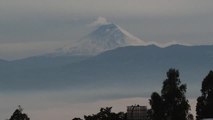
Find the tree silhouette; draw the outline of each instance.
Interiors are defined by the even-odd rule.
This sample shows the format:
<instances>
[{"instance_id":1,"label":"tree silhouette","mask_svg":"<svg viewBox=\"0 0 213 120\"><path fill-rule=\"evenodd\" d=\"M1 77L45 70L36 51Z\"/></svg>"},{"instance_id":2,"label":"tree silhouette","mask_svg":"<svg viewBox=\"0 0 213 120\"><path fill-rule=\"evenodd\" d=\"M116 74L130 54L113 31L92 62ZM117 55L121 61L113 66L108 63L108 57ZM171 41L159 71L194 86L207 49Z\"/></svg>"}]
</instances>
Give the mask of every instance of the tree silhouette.
<instances>
[{"instance_id":1,"label":"tree silhouette","mask_svg":"<svg viewBox=\"0 0 213 120\"><path fill-rule=\"evenodd\" d=\"M148 111L148 117L150 117L146 119L153 120L164 120L164 114L162 108L163 110L163 102L161 97L157 92L153 92L155 93L152 93L151 98L149 102L152 109Z\"/></svg>"},{"instance_id":2,"label":"tree silhouette","mask_svg":"<svg viewBox=\"0 0 213 120\"><path fill-rule=\"evenodd\" d=\"M197 120L200 120L204 118L213 118L213 71L210 71L209 73L204 79L202 83L202 86L201 91L202 95L201 96L197 98L197 104L196 109L197 117L196 115Z\"/></svg>"},{"instance_id":3,"label":"tree silhouette","mask_svg":"<svg viewBox=\"0 0 213 120\"><path fill-rule=\"evenodd\" d=\"M162 91L161 90L162 98L164 103L165 111L165 116L167 119L174 120L186 120L188 115L188 112L190 108L188 101L185 96L186 90L186 86L185 84L181 84L181 82L179 78L179 71L174 69L170 69L167 73L167 79L164 81Z\"/></svg>"},{"instance_id":4,"label":"tree silhouette","mask_svg":"<svg viewBox=\"0 0 213 120\"><path fill-rule=\"evenodd\" d=\"M181 82L179 78L179 71L175 69L169 69L169 71L167 73L167 79L163 82L163 86L161 92L161 96L157 93L153 93L150 101L151 109L149 110L149 114L148 118L154 120L187 120L189 114L188 110L189 112L190 107L188 101L185 96L186 90L186 86L185 84L181 84Z\"/></svg>"},{"instance_id":5,"label":"tree silhouette","mask_svg":"<svg viewBox=\"0 0 213 120\"><path fill-rule=\"evenodd\" d=\"M9 120L30 120L30 118L26 115L28 114L22 113L23 109L19 104L18 109L15 110L13 114Z\"/></svg>"},{"instance_id":6,"label":"tree silhouette","mask_svg":"<svg viewBox=\"0 0 213 120\"><path fill-rule=\"evenodd\" d=\"M126 114L122 112L117 113L111 112L112 107L108 107L104 108L101 108L99 113L87 116L84 116L85 120L126 120Z\"/></svg>"},{"instance_id":7,"label":"tree silhouette","mask_svg":"<svg viewBox=\"0 0 213 120\"><path fill-rule=\"evenodd\" d=\"M74 118L71 120L83 120L80 118Z\"/></svg>"},{"instance_id":8,"label":"tree silhouette","mask_svg":"<svg viewBox=\"0 0 213 120\"><path fill-rule=\"evenodd\" d=\"M189 120L194 120L194 116L191 114L189 114L187 118Z\"/></svg>"}]
</instances>

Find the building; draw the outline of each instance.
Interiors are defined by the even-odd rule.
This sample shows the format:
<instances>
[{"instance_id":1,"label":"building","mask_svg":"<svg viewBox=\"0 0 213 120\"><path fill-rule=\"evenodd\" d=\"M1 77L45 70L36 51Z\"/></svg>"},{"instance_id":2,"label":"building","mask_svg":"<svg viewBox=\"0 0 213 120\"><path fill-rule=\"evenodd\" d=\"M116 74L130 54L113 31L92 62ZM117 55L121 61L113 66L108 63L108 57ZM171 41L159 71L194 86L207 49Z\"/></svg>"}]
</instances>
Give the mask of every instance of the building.
<instances>
[{"instance_id":1,"label":"building","mask_svg":"<svg viewBox=\"0 0 213 120\"><path fill-rule=\"evenodd\" d=\"M133 106L127 106L127 120L146 120L147 114L147 107L145 106L135 105Z\"/></svg>"}]
</instances>

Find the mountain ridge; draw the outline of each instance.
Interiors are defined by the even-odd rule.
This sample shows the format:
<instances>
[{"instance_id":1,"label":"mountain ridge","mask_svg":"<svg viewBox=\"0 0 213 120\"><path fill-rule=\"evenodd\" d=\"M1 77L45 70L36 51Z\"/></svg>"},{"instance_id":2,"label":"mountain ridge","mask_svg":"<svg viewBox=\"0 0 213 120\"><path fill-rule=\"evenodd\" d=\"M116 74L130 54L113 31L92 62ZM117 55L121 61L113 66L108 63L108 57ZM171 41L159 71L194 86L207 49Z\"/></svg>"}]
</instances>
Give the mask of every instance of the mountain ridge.
<instances>
[{"instance_id":1,"label":"mountain ridge","mask_svg":"<svg viewBox=\"0 0 213 120\"><path fill-rule=\"evenodd\" d=\"M0 76L2 77L1 81L0 88L4 90L13 89L20 90L24 89L28 90L39 89L71 89L86 88L91 89L96 88L101 89L101 86L107 86L110 88L112 87L124 89L126 87L131 86L141 90L149 90L154 87L154 88L158 88L160 83L165 77L166 71L170 68L175 68L180 70L181 74L181 78L184 83L189 83L189 91L195 94L198 90L196 89L203 77L207 74L209 70L213 69L213 46L189 46L175 45L164 48L159 47L154 45L148 46L131 46L121 47L116 49L110 50L95 56L79 61L73 63L71 62L66 63L48 67L42 66L42 68L37 68L38 64L32 64L27 66L31 67L26 69L26 67L22 65L18 65L14 62L4 68L0 67ZM23 89L23 85L25 86Z\"/></svg>"}]
</instances>

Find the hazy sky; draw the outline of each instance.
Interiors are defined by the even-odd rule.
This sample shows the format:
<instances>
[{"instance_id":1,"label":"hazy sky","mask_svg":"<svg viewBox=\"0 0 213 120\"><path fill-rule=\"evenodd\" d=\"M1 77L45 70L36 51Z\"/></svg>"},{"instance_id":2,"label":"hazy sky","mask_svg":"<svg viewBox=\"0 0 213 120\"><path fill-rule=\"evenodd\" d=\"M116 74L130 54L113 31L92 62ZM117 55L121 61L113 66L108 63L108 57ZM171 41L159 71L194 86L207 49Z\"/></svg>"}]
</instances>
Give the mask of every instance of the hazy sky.
<instances>
[{"instance_id":1,"label":"hazy sky","mask_svg":"<svg viewBox=\"0 0 213 120\"><path fill-rule=\"evenodd\" d=\"M69 43L79 39L95 29L95 24L103 24L107 22L115 23L139 38L147 42L152 41L161 43L174 42L196 45L207 44L213 44L213 0L0 0L0 59L16 59L50 52ZM66 120L70 120L75 116L94 113L98 111L98 107L109 106L114 106L115 110L116 111L126 110L126 106L135 103L146 105L148 101L143 98L119 98L119 100L113 99L114 100L85 101L77 103L72 101L74 99L87 93L83 91L80 95L70 91L52 91L50 92L38 91L34 93L20 93L16 92L8 93L0 92L0 119L6 119L10 116L18 104L22 105L30 116L32 120L41 120L45 119L52 120L56 120L61 119ZM92 91L89 95L94 95ZM195 100L193 100L192 104L195 104Z\"/></svg>"},{"instance_id":2,"label":"hazy sky","mask_svg":"<svg viewBox=\"0 0 213 120\"><path fill-rule=\"evenodd\" d=\"M11 115L17 107L17 105L21 104L24 109L24 112L27 113L31 120L60 120L58 119L65 120L71 120L75 117L79 117L83 118L84 115L89 115L97 113L100 109L102 107L108 107L113 106L113 111L115 112L119 112L121 111L126 112L127 106L136 104L143 105L147 106L149 109L149 98L136 97L130 98L113 99L97 100L92 101L88 102L80 102L76 103L76 102L72 103L72 99L73 98L65 96L68 95L63 93L65 92L53 92L49 93L38 93L28 94L24 93L20 94L0 94L2 105L1 103L0 115L0 119L3 120L7 118L10 118ZM195 114L196 99L189 99L189 102L191 106L191 113Z\"/></svg>"},{"instance_id":3,"label":"hazy sky","mask_svg":"<svg viewBox=\"0 0 213 120\"><path fill-rule=\"evenodd\" d=\"M109 21L117 24L131 33L145 41L155 41L164 43L167 42L173 42L175 41L180 43L195 44L213 44L213 23L212 25L213 17L213 1L211 0L155 0L0 0L0 58L12 59L29 56L43 53L61 46L66 41L70 41L77 40L85 35L94 29L94 26L90 26L89 24L96 20L100 16L105 18ZM46 47L47 42L51 44Z\"/></svg>"}]
</instances>

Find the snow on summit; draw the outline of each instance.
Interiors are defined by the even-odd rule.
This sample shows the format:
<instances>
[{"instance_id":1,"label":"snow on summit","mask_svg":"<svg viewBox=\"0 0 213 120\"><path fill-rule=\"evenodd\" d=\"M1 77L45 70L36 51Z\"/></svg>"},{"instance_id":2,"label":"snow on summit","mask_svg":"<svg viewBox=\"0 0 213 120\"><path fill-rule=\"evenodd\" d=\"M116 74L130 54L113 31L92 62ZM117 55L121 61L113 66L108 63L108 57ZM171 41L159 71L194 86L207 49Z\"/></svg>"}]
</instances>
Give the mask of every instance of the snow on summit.
<instances>
[{"instance_id":1,"label":"snow on summit","mask_svg":"<svg viewBox=\"0 0 213 120\"><path fill-rule=\"evenodd\" d=\"M65 46L65 47L58 50L58 52L62 54L79 55L95 55L105 51L114 49L119 47L140 45L144 45L145 43L145 42L134 36L129 33L117 25L112 23L108 23L108 24L99 25L97 29L92 32L78 41L76 44L71 46L72 45Z\"/></svg>"}]
</instances>

